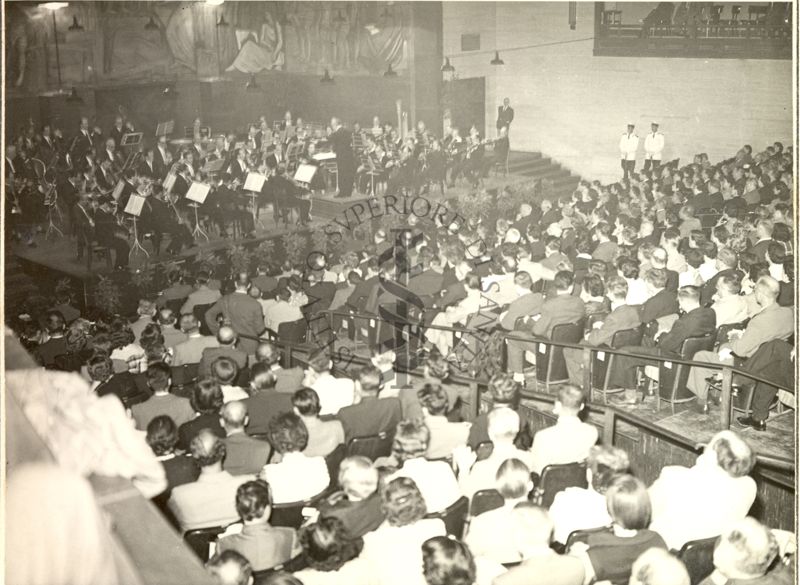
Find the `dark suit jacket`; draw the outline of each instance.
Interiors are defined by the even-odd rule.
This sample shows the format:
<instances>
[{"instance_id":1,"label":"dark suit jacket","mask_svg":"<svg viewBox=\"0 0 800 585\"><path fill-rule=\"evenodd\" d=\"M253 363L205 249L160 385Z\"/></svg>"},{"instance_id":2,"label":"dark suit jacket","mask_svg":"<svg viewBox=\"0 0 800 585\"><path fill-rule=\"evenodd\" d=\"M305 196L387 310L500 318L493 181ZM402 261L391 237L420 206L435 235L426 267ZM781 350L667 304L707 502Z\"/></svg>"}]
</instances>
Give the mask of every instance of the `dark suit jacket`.
<instances>
[{"instance_id":1,"label":"dark suit jacket","mask_svg":"<svg viewBox=\"0 0 800 585\"><path fill-rule=\"evenodd\" d=\"M700 307L681 316L673 325L670 331L664 334L658 339L657 344L664 351L678 354L684 340L690 337L699 337L714 332L716 327L716 315L712 309L704 307Z\"/></svg>"},{"instance_id":2,"label":"dark suit jacket","mask_svg":"<svg viewBox=\"0 0 800 585\"><path fill-rule=\"evenodd\" d=\"M177 486L196 481L199 476L200 469L195 460L187 455L176 455L175 457L162 461L166 474L168 483L168 493Z\"/></svg>"},{"instance_id":3,"label":"dark suit jacket","mask_svg":"<svg viewBox=\"0 0 800 585\"><path fill-rule=\"evenodd\" d=\"M343 492L338 492L332 495L319 504L320 517L335 517L342 521L348 533L352 538L356 538L374 530L384 522L385 515L381 507L380 496L377 491L364 500L352 502L347 499Z\"/></svg>"},{"instance_id":4,"label":"dark suit jacket","mask_svg":"<svg viewBox=\"0 0 800 585\"><path fill-rule=\"evenodd\" d=\"M248 358L248 354L238 349L228 346L221 346L219 347L210 347L203 350L202 356L199 367L198 372L200 376L206 376L211 375L211 366L216 359L220 357L227 357L233 360L237 365L240 371L247 366Z\"/></svg>"},{"instance_id":5,"label":"dark suit jacket","mask_svg":"<svg viewBox=\"0 0 800 585\"><path fill-rule=\"evenodd\" d=\"M46 367L52 367L55 363L55 358L60 355L67 353L66 341L64 337L50 339L36 348L36 354L40 363Z\"/></svg>"},{"instance_id":6,"label":"dark suit jacket","mask_svg":"<svg viewBox=\"0 0 800 585\"><path fill-rule=\"evenodd\" d=\"M665 290L673 292L677 292L679 285L679 276L677 272L669 269L665 269L667 277L665 286Z\"/></svg>"},{"instance_id":7,"label":"dark suit jacket","mask_svg":"<svg viewBox=\"0 0 800 585\"><path fill-rule=\"evenodd\" d=\"M360 403L345 407L339 410L337 417L342 423L347 441L355 437L361 437L373 435L386 431L393 431L401 419L401 405L398 398L391 397L387 398L363 397Z\"/></svg>"},{"instance_id":8,"label":"dark suit jacket","mask_svg":"<svg viewBox=\"0 0 800 585\"><path fill-rule=\"evenodd\" d=\"M768 248L772 241L773 240L765 240L755 244L750 251L758 257L760 262L766 262L766 255Z\"/></svg>"},{"instance_id":9,"label":"dark suit jacket","mask_svg":"<svg viewBox=\"0 0 800 585\"><path fill-rule=\"evenodd\" d=\"M134 402L143 401L149 397L145 394L140 392L137 387L132 376L129 372L123 372L114 375L96 387L95 391L97 395L101 397L110 394L116 395L124 405L128 406Z\"/></svg>"},{"instance_id":10,"label":"dark suit jacket","mask_svg":"<svg viewBox=\"0 0 800 585\"><path fill-rule=\"evenodd\" d=\"M498 115L496 125L498 129L504 126L510 126L510 125L514 118L514 109L509 106L507 108L503 106L498 106Z\"/></svg>"},{"instance_id":11,"label":"dark suit jacket","mask_svg":"<svg viewBox=\"0 0 800 585\"><path fill-rule=\"evenodd\" d=\"M378 286L379 281L379 277L376 275L357 284L347 301L346 305L356 311L362 311L372 291L373 287Z\"/></svg>"},{"instance_id":12,"label":"dark suit jacket","mask_svg":"<svg viewBox=\"0 0 800 585\"><path fill-rule=\"evenodd\" d=\"M305 291L308 298L309 304L303 308L304 313L315 314L327 310L330 306L336 293L336 285L331 282L319 282L308 288Z\"/></svg>"},{"instance_id":13,"label":"dark suit jacket","mask_svg":"<svg viewBox=\"0 0 800 585\"><path fill-rule=\"evenodd\" d=\"M578 297L571 295L559 295L546 300L542 305L539 312L541 316L533 325L532 333L537 336L550 337L554 326L566 323L575 323L585 315L585 306L583 301Z\"/></svg>"},{"instance_id":14,"label":"dark suit jacket","mask_svg":"<svg viewBox=\"0 0 800 585\"><path fill-rule=\"evenodd\" d=\"M259 302L245 293L234 292L221 298L206 312L205 319L210 330L216 334L219 328L216 321L217 316L221 313L239 335L258 336L265 331L263 311ZM239 342L239 349L248 354L254 354L258 343L254 340L241 338Z\"/></svg>"},{"instance_id":15,"label":"dark suit jacket","mask_svg":"<svg viewBox=\"0 0 800 585\"><path fill-rule=\"evenodd\" d=\"M443 275L431 269L428 269L409 279L408 288L413 292L423 299L427 307L432 296L438 294L442 289Z\"/></svg>"},{"instance_id":16,"label":"dark suit jacket","mask_svg":"<svg viewBox=\"0 0 800 585\"><path fill-rule=\"evenodd\" d=\"M466 298L466 289L462 281L456 281L447 288L439 299L435 299L435 303L437 307L442 308L453 305Z\"/></svg>"},{"instance_id":17,"label":"dark suit jacket","mask_svg":"<svg viewBox=\"0 0 800 585\"><path fill-rule=\"evenodd\" d=\"M268 425L271 419L278 414L293 411L292 395L288 393L281 393L273 391L262 391L243 401L247 407L249 418L249 423L246 429L248 434L262 434L268 432Z\"/></svg>"},{"instance_id":18,"label":"dark suit jacket","mask_svg":"<svg viewBox=\"0 0 800 585\"><path fill-rule=\"evenodd\" d=\"M641 322L646 324L658 318L677 313L679 308L676 293L667 289L663 289L640 306L639 310Z\"/></svg>"},{"instance_id":19,"label":"dark suit jacket","mask_svg":"<svg viewBox=\"0 0 800 585\"><path fill-rule=\"evenodd\" d=\"M641 324L639 312L635 306L623 305L618 307L606 316L600 329L593 329L587 337L586 342L593 346L610 345L616 332L635 328Z\"/></svg>"},{"instance_id":20,"label":"dark suit jacket","mask_svg":"<svg viewBox=\"0 0 800 585\"><path fill-rule=\"evenodd\" d=\"M198 433L203 429L209 429L219 438L224 439L226 434L219 421L219 414L215 413L213 414L202 414L180 426L178 430L179 437L177 447L182 450L188 451L191 442Z\"/></svg>"},{"instance_id":21,"label":"dark suit jacket","mask_svg":"<svg viewBox=\"0 0 800 585\"><path fill-rule=\"evenodd\" d=\"M244 433L236 433L225 438L226 454L222 467L232 475L253 475L258 473L267 462L271 453L271 447L269 442L250 437Z\"/></svg>"}]
</instances>

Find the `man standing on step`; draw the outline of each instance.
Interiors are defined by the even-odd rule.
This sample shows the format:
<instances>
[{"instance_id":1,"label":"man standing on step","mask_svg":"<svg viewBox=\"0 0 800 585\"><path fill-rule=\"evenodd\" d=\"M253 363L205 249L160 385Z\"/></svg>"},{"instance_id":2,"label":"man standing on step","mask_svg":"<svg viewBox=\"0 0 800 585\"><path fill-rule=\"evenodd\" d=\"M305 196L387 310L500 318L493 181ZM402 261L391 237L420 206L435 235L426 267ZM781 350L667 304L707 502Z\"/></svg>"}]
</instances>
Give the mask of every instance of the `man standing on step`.
<instances>
[{"instance_id":1,"label":"man standing on step","mask_svg":"<svg viewBox=\"0 0 800 585\"><path fill-rule=\"evenodd\" d=\"M635 165L636 153L638 148L639 138L634 132L635 125L632 123L627 124L627 132L622 134L619 145L621 160L621 166L623 170L623 178L626 179L634 172Z\"/></svg>"},{"instance_id":2,"label":"man standing on step","mask_svg":"<svg viewBox=\"0 0 800 585\"><path fill-rule=\"evenodd\" d=\"M655 122L651 122L651 132L646 135L644 146L645 151L644 172L651 169L656 170L661 166L662 154L664 147L664 135L658 131L659 124Z\"/></svg>"},{"instance_id":3,"label":"man standing on step","mask_svg":"<svg viewBox=\"0 0 800 585\"><path fill-rule=\"evenodd\" d=\"M514 118L514 109L510 107L510 100L506 97L503 101L503 105L498 107L498 116L496 124L498 135L500 134L500 130L504 127L510 132L510 125Z\"/></svg>"}]
</instances>

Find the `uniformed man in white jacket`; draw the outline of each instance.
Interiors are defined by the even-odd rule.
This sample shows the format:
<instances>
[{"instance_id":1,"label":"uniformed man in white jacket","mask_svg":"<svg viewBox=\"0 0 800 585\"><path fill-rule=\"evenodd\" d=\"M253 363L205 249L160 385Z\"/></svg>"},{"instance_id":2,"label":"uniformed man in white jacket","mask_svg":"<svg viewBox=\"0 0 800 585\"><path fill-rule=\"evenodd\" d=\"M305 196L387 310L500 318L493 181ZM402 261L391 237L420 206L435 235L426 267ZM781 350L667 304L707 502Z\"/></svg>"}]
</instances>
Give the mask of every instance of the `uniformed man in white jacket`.
<instances>
[{"instance_id":1,"label":"uniformed man in white jacket","mask_svg":"<svg viewBox=\"0 0 800 585\"><path fill-rule=\"evenodd\" d=\"M623 170L623 178L628 178L633 173L635 166L636 153L638 148L639 138L634 132L635 125L630 122L627 126L627 132L622 134L619 145L621 160L621 166Z\"/></svg>"},{"instance_id":2,"label":"uniformed man in white jacket","mask_svg":"<svg viewBox=\"0 0 800 585\"><path fill-rule=\"evenodd\" d=\"M652 168L655 170L661 166L662 154L664 147L664 135L658 131L659 123L651 122L651 132L646 135L644 146L645 152L644 170L646 171Z\"/></svg>"}]
</instances>

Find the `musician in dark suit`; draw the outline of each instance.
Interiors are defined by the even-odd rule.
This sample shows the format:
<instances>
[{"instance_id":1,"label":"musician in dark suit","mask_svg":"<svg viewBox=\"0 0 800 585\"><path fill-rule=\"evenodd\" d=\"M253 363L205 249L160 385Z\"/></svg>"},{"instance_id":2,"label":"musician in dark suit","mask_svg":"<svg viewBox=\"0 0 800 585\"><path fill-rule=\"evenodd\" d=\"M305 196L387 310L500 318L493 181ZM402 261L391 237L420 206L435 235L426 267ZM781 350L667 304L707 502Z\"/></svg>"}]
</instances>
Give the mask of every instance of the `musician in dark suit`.
<instances>
[{"instance_id":1,"label":"musician in dark suit","mask_svg":"<svg viewBox=\"0 0 800 585\"><path fill-rule=\"evenodd\" d=\"M109 133L109 138L114 140L115 145L121 146L122 142L122 138L127 131L124 125L122 116L116 116L115 121L114 128L113 126Z\"/></svg>"},{"instance_id":2,"label":"musician in dark suit","mask_svg":"<svg viewBox=\"0 0 800 585\"><path fill-rule=\"evenodd\" d=\"M77 195L77 201L72 211L72 216L74 219L73 230L77 239L77 260L81 262L85 250L90 247L94 237L94 209L89 199L89 195L85 192L79 192ZM90 249L87 253L91 253Z\"/></svg>"},{"instance_id":3,"label":"musician in dark suit","mask_svg":"<svg viewBox=\"0 0 800 585\"><path fill-rule=\"evenodd\" d=\"M42 128L42 133L41 140L38 145L37 153L36 154L38 159L48 165L53 156L56 154L57 150L55 142L51 134L51 129L50 125L44 125Z\"/></svg>"},{"instance_id":4,"label":"musician in dark suit","mask_svg":"<svg viewBox=\"0 0 800 585\"><path fill-rule=\"evenodd\" d=\"M249 171L246 159L246 153L243 147L236 151L236 158L230 164L227 171L233 181L237 181L240 185L244 183Z\"/></svg>"},{"instance_id":5,"label":"musician in dark suit","mask_svg":"<svg viewBox=\"0 0 800 585\"><path fill-rule=\"evenodd\" d=\"M98 154L98 158L101 162L108 159L112 163L112 167L121 164L120 156L116 148L116 143L113 138L110 138L105 141L104 149Z\"/></svg>"},{"instance_id":6,"label":"musician in dark suit","mask_svg":"<svg viewBox=\"0 0 800 585\"><path fill-rule=\"evenodd\" d=\"M503 105L498 107L498 115L496 125L499 134L501 128L505 127L510 131L510 125L514 118L514 111L512 107L510 107L510 102L509 98L504 98Z\"/></svg>"},{"instance_id":7,"label":"musician in dark suit","mask_svg":"<svg viewBox=\"0 0 800 585\"><path fill-rule=\"evenodd\" d=\"M157 147L154 150L154 162L156 170L155 176L158 178L164 178L169 170L172 160L172 156L166 137L162 135L158 137Z\"/></svg>"},{"instance_id":8,"label":"musician in dark suit","mask_svg":"<svg viewBox=\"0 0 800 585\"><path fill-rule=\"evenodd\" d=\"M80 170L72 169L63 180L58 180L56 188L59 202L66 210L71 233L75 234L74 208L78 200L78 194L80 186Z\"/></svg>"},{"instance_id":9,"label":"musician in dark suit","mask_svg":"<svg viewBox=\"0 0 800 585\"><path fill-rule=\"evenodd\" d=\"M85 117L81 117L80 126L78 134L73 139L72 153L74 157L82 157L87 151L93 147L93 138L91 129L89 127L89 120Z\"/></svg>"},{"instance_id":10,"label":"musician in dark suit","mask_svg":"<svg viewBox=\"0 0 800 585\"><path fill-rule=\"evenodd\" d=\"M153 240L156 255L160 254L160 247L163 234L169 234L170 242L166 250L167 254L178 254L184 246L191 247L194 243L190 230L184 221L164 199L165 196L162 185L155 183L151 196L146 198L141 218L142 230L147 231L152 231L154 235Z\"/></svg>"},{"instance_id":11,"label":"musician in dark suit","mask_svg":"<svg viewBox=\"0 0 800 585\"><path fill-rule=\"evenodd\" d=\"M716 316L713 309L700 306L700 291L698 287L686 286L678 290L678 301L682 314L669 331L663 334L657 339L655 347L634 346L621 349L625 354L617 355L610 373L609 387L629 390L636 388L636 371L638 367L656 363L644 357L629 354L647 355L679 358L683 341L690 337L697 337L713 333L716 327ZM635 394L629 393L622 401L628 403L635 401ZM688 360L692 356L686 356Z\"/></svg>"},{"instance_id":12,"label":"musician in dark suit","mask_svg":"<svg viewBox=\"0 0 800 585\"><path fill-rule=\"evenodd\" d=\"M334 131L328 138L333 150L336 154L336 159L338 174L339 194L336 195L337 198L347 198L351 196L355 178L356 164L352 146L352 135L342 125L340 119L336 118L332 118L331 125Z\"/></svg>"},{"instance_id":13,"label":"musician in dark suit","mask_svg":"<svg viewBox=\"0 0 800 585\"><path fill-rule=\"evenodd\" d=\"M116 186L116 181L111 172L111 161L106 158L100 164L95 173L95 179L97 186L104 194L108 194Z\"/></svg>"},{"instance_id":14,"label":"musician in dark suit","mask_svg":"<svg viewBox=\"0 0 800 585\"><path fill-rule=\"evenodd\" d=\"M504 167L510 150L510 145L508 135L508 128L505 126L498 130L499 135L494 144L494 155L493 164L498 164Z\"/></svg>"},{"instance_id":15,"label":"musician in dark suit","mask_svg":"<svg viewBox=\"0 0 800 585\"><path fill-rule=\"evenodd\" d=\"M130 249L127 241L117 234L124 230L118 223L111 209L111 204L107 202L99 203L96 199L94 203L95 207L94 219L95 227L94 231L95 239L101 246L112 248L115 253L115 268L120 270L127 269Z\"/></svg>"},{"instance_id":16,"label":"musician in dark suit","mask_svg":"<svg viewBox=\"0 0 800 585\"><path fill-rule=\"evenodd\" d=\"M239 349L245 352L249 355L254 353L258 343L253 339L247 339L242 336L255 338L261 335L265 330L263 313L261 305L257 300L249 296L250 280L246 273L240 273L234 281L235 291L224 296L206 311L205 320L210 330L215 333L220 329L217 320L218 315L223 315L225 320L240 336Z\"/></svg>"},{"instance_id":17,"label":"musician in dark suit","mask_svg":"<svg viewBox=\"0 0 800 585\"><path fill-rule=\"evenodd\" d=\"M157 166L155 160L155 154L154 149L151 148L146 150L143 158L137 169L139 176L154 179L157 177Z\"/></svg>"}]
</instances>

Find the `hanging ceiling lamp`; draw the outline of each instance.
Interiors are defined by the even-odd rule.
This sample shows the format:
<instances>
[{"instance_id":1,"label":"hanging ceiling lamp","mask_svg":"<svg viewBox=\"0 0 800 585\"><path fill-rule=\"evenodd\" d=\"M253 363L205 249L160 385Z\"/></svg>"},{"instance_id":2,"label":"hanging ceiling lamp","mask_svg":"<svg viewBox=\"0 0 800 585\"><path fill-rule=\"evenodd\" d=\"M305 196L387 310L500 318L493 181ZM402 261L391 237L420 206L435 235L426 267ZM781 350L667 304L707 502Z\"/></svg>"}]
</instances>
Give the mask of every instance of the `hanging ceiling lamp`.
<instances>
[{"instance_id":1,"label":"hanging ceiling lamp","mask_svg":"<svg viewBox=\"0 0 800 585\"><path fill-rule=\"evenodd\" d=\"M323 76L320 80L321 83L334 83L334 79L330 74L329 70L327 68L324 70L324 74Z\"/></svg>"},{"instance_id":2,"label":"hanging ceiling lamp","mask_svg":"<svg viewBox=\"0 0 800 585\"><path fill-rule=\"evenodd\" d=\"M84 31L84 26L80 25L78 21L77 16L73 15L73 23L68 28L69 31L77 32L78 31Z\"/></svg>"},{"instance_id":3,"label":"hanging ceiling lamp","mask_svg":"<svg viewBox=\"0 0 800 585\"><path fill-rule=\"evenodd\" d=\"M83 99L81 98L77 92L76 88L73 86L70 94L66 99L67 102L74 103L82 103Z\"/></svg>"},{"instance_id":4,"label":"hanging ceiling lamp","mask_svg":"<svg viewBox=\"0 0 800 585\"><path fill-rule=\"evenodd\" d=\"M499 51L495 51L495 56L490 63L492 65L497 66L504 65L504 61L500 58L499 53Z\"/></svg>"},{"instance_id":5,"label":"hanging ceiling lamp","mask_svg":"<svg viewBox=\"0 0 800 585\"><path fill-rule=\"evenodd\" d=\"M453 73L455 72L455 68L451 65L449 57L446 57L445 63L444 64L441 68L441 72L444 73Z\"/></svg>"},{"instance_id":6,"label":"hanging ceiling lamp","mask_svg":"<svg viewBox=\"0 0 800 585\"><path fill-rule=\"evenodd\" d=\"M144 28L149 31L152 30L158 30L159 28L153 16L151 15L149 20L146 24Z\"/></svg>"},{"instance_id":7,"label":"hanging ceiling lamp","mask_svg":"<svg viewBox=\"0 0 800 585\"><path fill-rule=\"evenodd\" d=\"M397 72L394 71L391 63L389 63L387 71L383 74L385 78L386 77L397 77Z\"/></svg>"}]
</instances>

